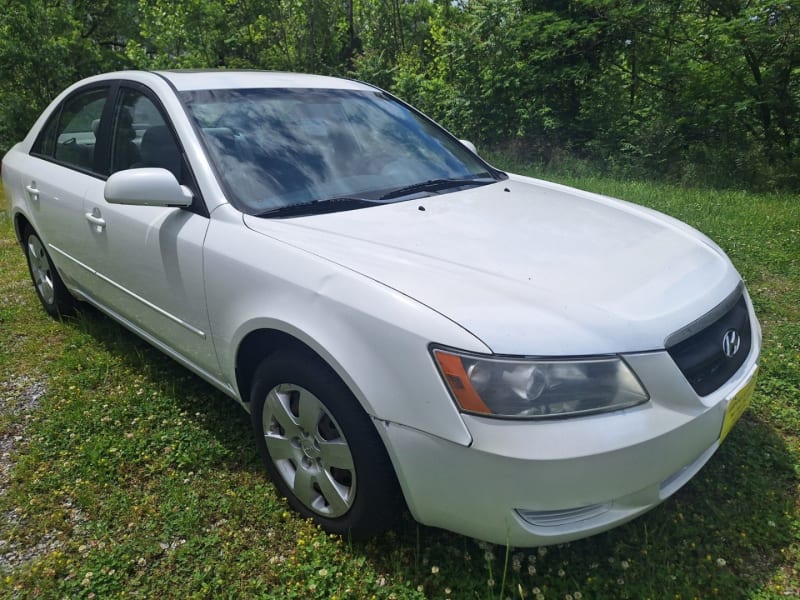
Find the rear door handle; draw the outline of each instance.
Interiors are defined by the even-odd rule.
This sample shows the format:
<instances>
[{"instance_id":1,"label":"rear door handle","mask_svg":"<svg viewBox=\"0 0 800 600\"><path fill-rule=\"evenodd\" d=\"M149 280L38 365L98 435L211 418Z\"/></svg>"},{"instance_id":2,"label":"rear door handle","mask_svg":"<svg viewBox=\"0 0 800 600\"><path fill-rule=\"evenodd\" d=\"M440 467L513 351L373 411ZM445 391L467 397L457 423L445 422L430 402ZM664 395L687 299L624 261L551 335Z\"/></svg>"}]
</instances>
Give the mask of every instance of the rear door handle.
<instances>
[{"instance_id":1,"label":"rear door handle","mask_svg":"<svg viewBox=\"0 0 800 600\"><path fill-rule=\"evenodd\" d=\"M38 201L40 192L36 186L36 182L32 181L29 185L25 186L25 188L31 201Z\"/></svg>"},{"instance_id":2,"label":"rear door handle","mask_svg":"<svg viewBox=\"0 0 800 600\"><path fill-rule=\"evenodd\" d=\"M102 230L106 225L106 221L102 218L99 210L96 208L91 212L84 213L86 220L96 227L98 231Z\"/></svg>"}]
</instances>

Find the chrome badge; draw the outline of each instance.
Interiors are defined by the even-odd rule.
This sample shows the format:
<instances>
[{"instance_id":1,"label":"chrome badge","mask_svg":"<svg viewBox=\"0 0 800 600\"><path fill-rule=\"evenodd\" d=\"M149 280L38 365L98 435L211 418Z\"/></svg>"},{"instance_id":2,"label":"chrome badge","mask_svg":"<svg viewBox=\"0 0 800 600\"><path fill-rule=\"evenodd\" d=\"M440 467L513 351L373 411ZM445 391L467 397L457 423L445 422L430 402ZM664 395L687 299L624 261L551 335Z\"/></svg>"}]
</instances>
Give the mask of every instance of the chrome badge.
<instances>
[{"instance_id":1,"label":"chrome badge","mask_svg":"<svg viewBox=\"0 0 800 600\"><path fill-rule=\"evenodd\" d=\"M722 350L726 357L733 358L737 353L741 344L741 337L739 333L736 329L729 329L724 333L722 343Z\"/></svg>"}]
</instances>

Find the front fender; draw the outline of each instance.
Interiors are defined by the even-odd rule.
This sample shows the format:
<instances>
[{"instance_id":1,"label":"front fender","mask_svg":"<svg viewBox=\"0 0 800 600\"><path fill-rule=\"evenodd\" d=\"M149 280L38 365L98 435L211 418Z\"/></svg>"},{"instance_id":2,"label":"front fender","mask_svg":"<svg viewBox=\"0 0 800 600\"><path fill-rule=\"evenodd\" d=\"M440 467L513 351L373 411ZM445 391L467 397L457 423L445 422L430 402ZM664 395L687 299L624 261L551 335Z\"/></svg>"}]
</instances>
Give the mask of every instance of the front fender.
<instances>
[{"instance_id":1,"label":"front fender","mask_svg":"<svg viewBox=\"0 0 800 600\"><path fill-rule=\"evenodd\" d=\"M243 227L240 213L227 206L214 212L204 247L204 264L207 300L214 343L225 378L235 384L237 348L250 332L260 329L280 331L299 340L317 352L343 379L369 415L376 419L398 423L462 444L470 444L471 438L436 369L427 347L432 341L485 354L489 349L470 333L445 317L405 295L323 258ZM240 397L246 396L248 390L239 390Z\"/></svg>"}]
</instances>

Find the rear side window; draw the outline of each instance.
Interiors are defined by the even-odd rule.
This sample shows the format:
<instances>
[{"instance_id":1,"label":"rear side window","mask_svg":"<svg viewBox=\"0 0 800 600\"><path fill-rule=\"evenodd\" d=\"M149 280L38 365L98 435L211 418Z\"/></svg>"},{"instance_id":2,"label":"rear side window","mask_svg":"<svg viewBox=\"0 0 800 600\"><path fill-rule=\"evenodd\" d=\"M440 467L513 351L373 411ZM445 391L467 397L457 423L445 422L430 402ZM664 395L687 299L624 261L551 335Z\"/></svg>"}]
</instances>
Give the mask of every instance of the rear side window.
<instances>
[{"instance_id":1,"label":"rear side window","mask_svg":"<svg viewBox=\"0 0 800 600\"><path fill-rule=\"evenodd\" d=\"M53 114L38 137L32 149L32 153L81 170L90 171L98 171L98 158L95 153L96 145L96 135L108 93L108 87L103 87L81 92L68 98Z\"/></svg>"}]
</instances>

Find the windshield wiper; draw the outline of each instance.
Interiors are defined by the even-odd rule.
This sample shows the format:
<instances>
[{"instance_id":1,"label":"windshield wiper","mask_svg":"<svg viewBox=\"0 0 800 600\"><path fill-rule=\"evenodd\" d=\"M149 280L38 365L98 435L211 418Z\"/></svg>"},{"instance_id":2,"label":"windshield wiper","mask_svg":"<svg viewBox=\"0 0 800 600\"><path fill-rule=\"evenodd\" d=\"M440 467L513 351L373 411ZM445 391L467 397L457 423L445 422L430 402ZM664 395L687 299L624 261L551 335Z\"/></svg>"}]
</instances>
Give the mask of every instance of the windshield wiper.
<instances>
[{"instance_id":1,"label":"windshield wiper","mask_svg":"<svg viewBox=\"0 0 800 600\"><path fill-rule=\"evenodd\" d=\"M345 196L307 202L298 203L274 208L258 214L255 216L262 217L286 217L319 214L351 210L382 203L382 202L365 198Z\"/></svg>"},{"instance_id":2,"label":"windshield wiper","mask_svg":"<svg viewBox=\"0 0 800 600\"><path fill-rule=\"evenodd\" d=\"M480 178L444 178L432 179L396 189L389 192L380 197L381 200L387 200L422 192L434 192L457 187L478 186L494 183L496 179L488 177L482 177Z\"/></svg>"}]
</instances>

